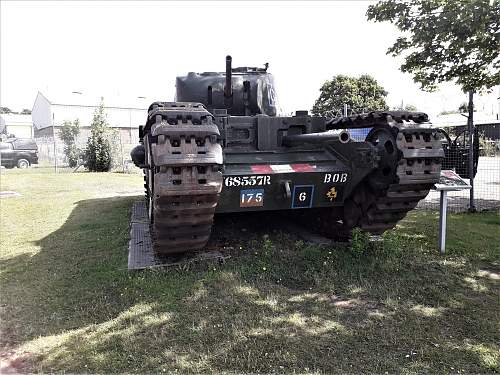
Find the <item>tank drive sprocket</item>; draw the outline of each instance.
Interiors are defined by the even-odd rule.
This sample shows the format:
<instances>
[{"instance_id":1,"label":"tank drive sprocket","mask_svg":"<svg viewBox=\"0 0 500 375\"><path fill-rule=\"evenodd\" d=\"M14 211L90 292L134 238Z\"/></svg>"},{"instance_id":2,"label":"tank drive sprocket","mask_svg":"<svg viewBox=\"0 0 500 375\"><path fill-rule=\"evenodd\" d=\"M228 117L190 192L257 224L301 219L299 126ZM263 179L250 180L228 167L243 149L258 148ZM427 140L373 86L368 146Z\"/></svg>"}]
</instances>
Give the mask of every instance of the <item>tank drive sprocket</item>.
<instances>
[{"instance_id":1,"label":"tank drive sprocket","mask_svg":"<svg viewBox=\"0 0 500 375\"><path fill-rule=\"evenodd\" d=\"M213 117L203 106L195 103L174 103L156 102L151 105L148 117L148 131L145 137L146 156L149 167L148 175L146 179L149 202L150 220L152 224L153 243L156 253L167 254L197 250L205 246L210 236L214 213L222 187L222 150L217 138L219 134L218 127L212 122Z\"/></svg>"}]
</instances>

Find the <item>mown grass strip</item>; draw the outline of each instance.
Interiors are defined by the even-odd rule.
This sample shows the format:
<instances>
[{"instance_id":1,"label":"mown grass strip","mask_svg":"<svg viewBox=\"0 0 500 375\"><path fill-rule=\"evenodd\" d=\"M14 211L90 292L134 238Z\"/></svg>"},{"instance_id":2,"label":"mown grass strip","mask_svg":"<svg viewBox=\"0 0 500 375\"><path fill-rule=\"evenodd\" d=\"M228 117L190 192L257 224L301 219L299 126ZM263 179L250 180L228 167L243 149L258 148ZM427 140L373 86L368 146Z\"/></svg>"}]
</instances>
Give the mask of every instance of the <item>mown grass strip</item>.
<instances>
[{"instance_id":1,"label":"mown grass strip","mask_svg":"<svg viewBox=\"0 0 500 375\"><path fill-rule=\"evenodd\" d=\"M26 360L32 371L110 373L125 372L240 373L263 372L327 373L333 372L376 373L457 372L478 373L499 371L499 269L498 213L450 215L447 256L440 256L437 251L437 215L427 211L413 212L394 230L375 243L359 237L353 244L328 247L308 246L292 234L273 230L273 223L265 223L267 215L217 219L214 237L227 239L233 248L230 260L223 265L207 263L186 270L148 271L131 274L126 269L129 210L136 197L124 196L120 192L141 191L141 177L118 174L43 174L2 174L2 190L19 191L23 197L4 199L1 203L1 268L2 344L29 353Z\"/></svg>"}]
</instances>

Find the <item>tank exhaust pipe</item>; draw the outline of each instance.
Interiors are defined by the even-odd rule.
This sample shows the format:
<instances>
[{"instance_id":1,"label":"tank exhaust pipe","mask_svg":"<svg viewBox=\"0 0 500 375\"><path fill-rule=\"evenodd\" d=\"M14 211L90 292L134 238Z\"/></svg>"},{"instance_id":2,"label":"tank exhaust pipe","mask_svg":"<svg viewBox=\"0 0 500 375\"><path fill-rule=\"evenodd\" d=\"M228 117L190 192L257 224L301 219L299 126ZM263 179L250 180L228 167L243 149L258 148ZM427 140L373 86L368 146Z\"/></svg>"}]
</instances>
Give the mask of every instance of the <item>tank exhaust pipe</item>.
<instances>
[{"instance_id":1,"label":"tank exhaust pipe","mask_svg":"<svg viewBox=\"0 0 500 375\"><path fill-rule=\"evenodd\" d=\"M226 71L225 80L224 95L227 99L231 98L233 94L232 89L232 58L229 54L226 57Z\"/></svg>"}]
</instances>

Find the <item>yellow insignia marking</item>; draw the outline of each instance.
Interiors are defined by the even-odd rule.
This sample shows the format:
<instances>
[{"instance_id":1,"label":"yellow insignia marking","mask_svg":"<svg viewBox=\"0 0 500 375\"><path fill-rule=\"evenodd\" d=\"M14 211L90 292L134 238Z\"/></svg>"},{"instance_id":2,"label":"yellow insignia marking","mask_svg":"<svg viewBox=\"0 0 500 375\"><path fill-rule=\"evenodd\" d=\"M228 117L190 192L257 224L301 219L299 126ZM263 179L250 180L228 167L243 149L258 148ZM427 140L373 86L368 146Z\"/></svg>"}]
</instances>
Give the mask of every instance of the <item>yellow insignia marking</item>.
<instances>
[{"instance_id":1,"label":"yellow insignia marking","mask_svg":"<svg viewBox=\"0 0 500 375\"><path fill-rule=\"evenodd\" d=\"M326 195L329 200L332 201L337 198L337 191L335 187L332 187L327 193Z\"/></svg>"}]
</instances>

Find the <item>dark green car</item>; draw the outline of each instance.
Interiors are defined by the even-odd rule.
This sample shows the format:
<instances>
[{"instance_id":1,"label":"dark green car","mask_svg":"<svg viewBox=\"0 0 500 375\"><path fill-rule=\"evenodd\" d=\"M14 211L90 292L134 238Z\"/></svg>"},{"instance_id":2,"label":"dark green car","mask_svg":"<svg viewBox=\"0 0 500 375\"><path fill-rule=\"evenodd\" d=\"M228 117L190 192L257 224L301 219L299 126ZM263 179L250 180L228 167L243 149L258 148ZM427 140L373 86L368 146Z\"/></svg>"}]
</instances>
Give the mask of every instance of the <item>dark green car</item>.
<instances>
[{"instance_id":1,"label":"dark green car","mask_svg":"<svg viewBox=\"0 0 500 375\"><path fill-rule=\"evenodd\" d=\"M38 149L36 143L33 139L17 138L8 138L0 142L0 154L1 166L8 168L12 168L17 167L22 169L27 168L33 164L38 164Z\"/></svg>"}]
</instances>

